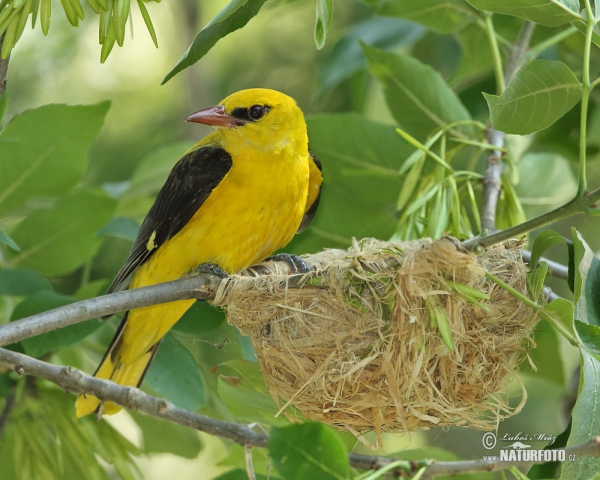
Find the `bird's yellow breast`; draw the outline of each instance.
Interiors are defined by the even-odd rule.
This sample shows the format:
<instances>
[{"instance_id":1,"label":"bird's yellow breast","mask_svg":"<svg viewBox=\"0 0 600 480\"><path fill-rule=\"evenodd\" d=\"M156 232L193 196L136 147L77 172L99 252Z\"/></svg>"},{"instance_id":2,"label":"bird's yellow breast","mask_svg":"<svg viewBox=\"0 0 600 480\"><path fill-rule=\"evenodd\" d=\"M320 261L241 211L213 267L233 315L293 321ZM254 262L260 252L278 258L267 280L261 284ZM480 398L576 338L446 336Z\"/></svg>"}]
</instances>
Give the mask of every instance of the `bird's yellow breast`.
<instances>
[{"instance_id":1,"label":"bird's yellow breast","mask_svg":"<svg viewBox=\"0 0 600 480\"><path fill-rule=\"evenodd\" d=\"M296 232L301 222L306 206L309 182L309 157L284 150L277 154L255 151L244 157L232 155L233 161L232 168L191 219L175 236L160 246L150 259L138 269L132 282L132 288L175 279L192 270L201 263L210 262L218 265L227 272L233 273L263 259L289 242Z\"/></svg>"}]
</instances>

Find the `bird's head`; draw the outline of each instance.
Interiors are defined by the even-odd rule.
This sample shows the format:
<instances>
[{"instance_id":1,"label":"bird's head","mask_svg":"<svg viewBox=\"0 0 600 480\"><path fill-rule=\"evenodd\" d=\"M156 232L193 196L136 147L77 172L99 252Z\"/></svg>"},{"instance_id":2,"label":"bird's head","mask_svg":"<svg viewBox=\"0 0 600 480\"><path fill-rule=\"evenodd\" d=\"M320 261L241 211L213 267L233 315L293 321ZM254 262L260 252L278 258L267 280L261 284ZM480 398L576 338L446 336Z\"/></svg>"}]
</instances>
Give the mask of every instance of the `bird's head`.
<instances>
[{"instance_id":1,"label":"bird's head","mask_svg":"<svg viewBox=\"0 0 600 480\"><path fill-rule=\"evenodd\" d=\"M219 129L225 147L228 151L251 148L266 151L270 153L278 153L284 150L301 148L306 149L308 143L304 116L293 98L277 91L257 88L239 91L227 97L217 106L204 109L194 113L187 117L186 121L210 125Z\"/></svg>"}]
</instances>

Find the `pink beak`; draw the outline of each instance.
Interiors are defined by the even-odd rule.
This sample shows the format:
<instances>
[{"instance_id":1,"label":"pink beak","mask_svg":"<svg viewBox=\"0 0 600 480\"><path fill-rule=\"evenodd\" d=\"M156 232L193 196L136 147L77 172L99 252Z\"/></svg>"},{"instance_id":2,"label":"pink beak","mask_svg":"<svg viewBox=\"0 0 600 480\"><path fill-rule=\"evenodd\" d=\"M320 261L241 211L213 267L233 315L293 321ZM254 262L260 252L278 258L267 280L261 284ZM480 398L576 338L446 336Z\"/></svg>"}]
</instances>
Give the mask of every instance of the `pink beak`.
<instances>
[{"instance_id":1,"label":"pink beak","mask_svg":"<svg viewBox=\"0 0 600 480\"><path fill-rule=\"evenodd\" d=\"M227 114L224 107L221 105L207 108L198 111L188 116L184 121L198 123L218 127L225 127L234 128L239 125L239 120Z\"/></svg>"}]
</instances>

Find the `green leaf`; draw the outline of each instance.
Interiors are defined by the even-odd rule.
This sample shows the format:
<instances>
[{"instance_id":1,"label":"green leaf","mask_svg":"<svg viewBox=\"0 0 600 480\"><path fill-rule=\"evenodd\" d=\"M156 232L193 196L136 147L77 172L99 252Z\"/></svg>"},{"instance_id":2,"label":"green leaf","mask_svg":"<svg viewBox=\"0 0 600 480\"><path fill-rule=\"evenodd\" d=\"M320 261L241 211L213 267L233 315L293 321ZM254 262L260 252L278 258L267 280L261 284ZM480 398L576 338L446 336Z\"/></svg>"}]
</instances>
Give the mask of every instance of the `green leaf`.
<instances>
[{"instance_id":1,"label":"green leaf","mask_svg":"<svg viewBox=\"0 0 600 480\"><path fill-rule=\"evenodd\" d=\"M598 388L600 384L600 362L593 353L597 350L597 332L600 325L600 318L598 314L599 298L600 261L596 257L578 232L573 228L574 263L575 269L575 324L576 332L584 346L580 349L581 357L581 365L580 382L577 400L572 412L572 427L567 446L579 445L586 442L600 431L600 392ZM592 457L579 457L573 462L563 462L560 478L569 479L589 478L600 471L600 459Z\"/></svg>"},{"instance_id":2,"label":"green leaf","mask_svg":"<svg viewBox=\"0 0 600 480\"><path fill-rule=\"evenodd\" d=\"M470 115L457 96L435 70L406 55L385 52L363 44L363 50L368 61L371 73L378 78L382 83L387 102L394 117L402 128L422 142L435 129L447 124L463 120L470 120ZM456 127L453 132L460 135L470 132L470 127Z\"/></svg>"},{"instance_id":3,"label":"green leaf","mask_svg":"<svg viewBox=\"0 0 600 480\"><path fill-rule=\"evenodd\" d=\"M528 361L524 361L519 368L519 372L529 373L538 377L544 378L564 389L566 384L565 368L563 362L560 346L559 333L546 320L542 320L536 327L535 332L535 341L536 347L529 352L529 356L536 368L534 372Z\"/></svg>"},{"instance_id":4,"label":"green leaf","mask_svg":"<svg viewBox=\"0 0 600 480\"><path fill-rule=\"evenodd\" d=\"M15 251L19 253L20 249L19 247L10 236L0 228L0 243L4 243Z\"/></svg>"},{"instance_id":5,"label":"green leaf","mask_svg":"<svg viewBox=\"0 0 600 480\"><path fill-rule=\"evenodd\" d=\"M228 5L215 16L200 32L196 37L188 49L172 70L166 75L162 82L164 84L179 72L192 65L202 58L219 40L234 31L246 25L250 19L256 15L266 0L231 0Z\"/></svg>"},{"instance_id":6,"label":"green leaf","mask_svg":"<svg viewBox=\"0 0 600 480\"><path fill-rule=\"evenodd\" d=\"M102 325L99 320L93 319L23 340L22 339L21 344L27 354L34 357L38 357L48 352L74 344L81 340L91 333L98 329ZM16 320L72 303L76 300L72 297L60 294L52 291L47 290L45 291L40 291L26 298L16 306L11 318L12 321Z\"/></svg>"},{"instance_id":7,"label":"green leaf","mask_svg":"<svg viewBox=\"0 0 600 480\"><path fill-rule=\"evenodd\" d=\"M310 422L305 424L295 425L280 428L274 427L270 431L269 449L272 456L274 465L286 480L304 480L312 478L322 480L333 479L337 480L351 478L346 449L339 435L321 423Z\"/></svg>"},{"instance_id":8,"label":"green leaf","mask_svg":"<svg viewBox=\"0 0 600 480\"><path fill-rule=\"evenodd\" d=\"M600 361L585 349L581 349L581 362L580 385L577 400L572 411L572 427L567 446L579 445L587 442L600 431L600 393L598 389L600 382ZM576 460L563 462L561 468L561 480L575 480L592 478L600 472L600 459L596 457L589 457L577 456Z\"/></svg>"},{"instance_id":9,"label":"green leaf","mask_svg":"<svg viewBox=\"0 0 600 480\"><path fill-rule=\"evenodd\" d=\"M600 261L582 238L580 233L573 229L574 262L575 268L574 291L575 310L574 315L576 319L589 324L600 326Z\"/></svg>"},{"instance_id":10,"label":"green leaf","mask_svg":"<svg viewBox=\"0 0 600 480\"><path fill-rule=\"evenodd\" d=\"M10 257L9 265L14 266L35 268L47 275L61 275L69 273L92 257L101 243L101 239L95 233L108 221L116 205L115 201L102 192L80 191L59 200L54 209L34 212L15 228L12 236L21 247L21 252Z\"/></svg>"},{"instance_id":11,"label":"green leaf","mask_svg":"<svg viewBox=\"0 0 600 480\"><path fill-rule=\"evenodd\" d=\"M548 272L548 264L545 262L541 262L540 266L526 273L528 295L531 300L537 301L543 289L545 279Z\"/></svg>"},{"instance_id":12,"label":"green leaf","mask_svg":"<svg viewBox=\"0 0 600 480\"><path fill-rule=\"evenodd\" d=\"M235 417L236 421L265 423L269 425L288 425L289 421L282 415L275 417L279 409L270 394L266 386L261 372L257 363L235 359L219 365L218 392L221 399L231 414Z\"/></svg>"},{"instance_id":13,"label":"green leaf","mask_svg":"<svg viewBox=\"0 0 600 480\"><path fill-rule=\"evenodd\" d=\"M516 16L532 22L551 27L558 26L572 21L580 17L579 12L579 0L521 0L517 1L513 0L466 0L475 8L492 12Z\"/></svg>"},{"instance_id":14,"label":"green leaf","mask_svg":"<svg viewBox=\"0 0 600 480\"><path fill-rule=\"evenodd\" d=\"M29 295L42 290L52 290L53 288L48 279L37 270L23 269L0 269L0 295L21 296Z\"/></svg>"},{"instance_id":15,"label":"green leaf","mask_svg":"<svg viewBox=\"0 0 600 480\"><path fill-rule=\"evenodd\" d=\"M574 311L574 306L571 301L561 298L557 298L544 307L540 312L544 316L550 317L562 323L568 330L572 331L573 327Z\"/></svg>"},{"instance_id":16,"label":"green leaf","mask_svg":"<svg viewBox=\"0 0 600 480\"><path fill-rule=\"evenodd\" d=\"M175 324L173 330L187 335L200 336L205 333L216 329L225 322L226 317L224 312L221 308L214 307L207 302L195 302Z\"/></svg>"},{"instance_id":17,"label":"green leaf","mask_svg":"<svg viewBox=\"0 0 600 480\"><path fill-rule=\"evenodd\" d=\"M154 44L157 49L158 47L158 43L156 33L150 16L144 4L144 0L137 0L138 5L144 21L151 37Z\"/></svg>"},{"instance_id":18,"label":"green leaf","mask_svg":"<svg viewBox=\"0 0 600 480\"><path fill-rule=\"evenodd\" d=\"M204 383L199 371L199 367L190 353L172 334L168 333L164 338L156 356L149 369L145 380L149 386L175 405L188 410L195 410L205 404L206 398Z\"/></svg>"},{"instance_id":19,"label":"green leaf","mask_svg":"<svg viewBox=\"0 0 600 480\"><path fill-rule=\"evenodd\" d=\"M193 459L197 457L200 452L202 447L198 433L196 430L177 424L148 415L142 414L136 411L128 411L142 431L144 450L145 454L154 453L170 453L185 458Z\"/></svg>"},{"instance_id":20,"label":"green leaf","mask_svg":"<svg viewBox=\"0 0 600 480\"><path fill-rule=\"evenodd\" d=\"M550 247L559 243L565 243L566 239L558 233L550 230L547 230L540 233L535 239L531 248L531 254L529 266L530 270L536 269L540 259L544 252Z\"/></svg>"},{"instance_id":21,"label":"green leaf","mask_svg":"<svg viewBox=\"0 0 600 480\"><path fill-rule=\"evenodd\" d=\"M451 33L459 30L463 28L469 23L478 20L477 12L470 7L467 3L459 0L421 0L417 2L413 0L387 0L378 12L381 15L400 17L423 25L429 29L439 33Z\"/></svg>"},{"instance_id":22,"label":"green leaf","mask_svg":"<svg viewBox=\"0 0 600 480\"><path fill-rule=\"evenodd\" d=\"M395 205L402 183L398 170L414 149L397 135L393 127L377 123L357 114L315 115L307 120L311 150L321 159L326 186L323 190L320 204L315 217L308 230L294 239L293 246L300 254L325 247L348 246L352 237L361 238L368 236L388 239L393 233L396 221L395 214Z\"/></svg>"},{"instance_id":23,"label":"green leaf","mask_svg":"<svg viewBox=\"0 0 600 480\"><path fill-rule=\"evenodd\" d=\"M131 218L127 217L117 217L112 219L96 233L99 236L112 236L133 241L136 239L139 228L139 224Z\"/></svg>"},{"instance_id":24,"label":"green leaf","mask_svg":"<svg viewBox=\"0 0 600 480\"><path fill-rule=\"evenodd\" d=\"M420 39L425 34L426 30L417 24L396 18L374 17L357 24L350 32L336 43L332 51L320 63L318 74L318 97L321 97L357 73L367 69L367 63L358 40L362 40L366 44L385 50L397 49L401 47L408 48Z\"/></svg>"},{"instance_id":25,"label":"green leaf","mask_svg":"<svg viewBox=\"0 0 600 480\"><path fill-rule=\"evenodd\" d=\"M575 196L577 189L577 182L574 176L572 167L567 159L555 152L528 152L523 155L519 163L519 183L514 187L523 206L527 210L528 218L541 215L570 201ZM509 182L505 183L507 191ZM536 185L535 189L530 186ZM548 192L553 192L549 196Z\"/></svg>"},{"instance_id":26,"label":"green leaf","mask_svg":"<svg viewBox=\"0 0 600 480\"><path fill-rule=\"evenodd\" d=\"M328 30L332 22L333 12L333 0L317 0L316 11L316 19L314 33L314 38L317 50L319 50L323 48Z\"/></svg>"},{"instance_id":27,"label":"green leaf","mask_svg":"<svg viewBox=\"0 0 600 480\"><path fill-rule=\"evenodd\" d=\"M600 327L596 325L592 325L580 321L576 319L574 322L574 328L581 345L591 354L595 356L597 360L600 360Z\"/></svg>"},{"instance_id":28,"label":"green leaf","mask_svg":"<svg viewBox=\"0 0 600 480\"><path fill-rule=\"evenodd\" d=\"M580 83L566 64L553 60L534 60L521 67L500 97L484 93L491 114L492 122L495 128L506 133L525 135L546 128L554 123L578 103L582 95L582 89Z\"/></svg>"},{"instance_id":29,"label":"green leaf","mask_svg":"<svg viewBox=\"0 0 600 480\"><path fill-rule=\"evenodd\" d=\"M26 210L39 199L63 196L71 190L81 178L87 167L87 151L99 132L110 104L105 102L100 104L89 106L48 105L21 114L13 118L0 133L0 218L12 213Z\"/></svg>"}]
</instances>

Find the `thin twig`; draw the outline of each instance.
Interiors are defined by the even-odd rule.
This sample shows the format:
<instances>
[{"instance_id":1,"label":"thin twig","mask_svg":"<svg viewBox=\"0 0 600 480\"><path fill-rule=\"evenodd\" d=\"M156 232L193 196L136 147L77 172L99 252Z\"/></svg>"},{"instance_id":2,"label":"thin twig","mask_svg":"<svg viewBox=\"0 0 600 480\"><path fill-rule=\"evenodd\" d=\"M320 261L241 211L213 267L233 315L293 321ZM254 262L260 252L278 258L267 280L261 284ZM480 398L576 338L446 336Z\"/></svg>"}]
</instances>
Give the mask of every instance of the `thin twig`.
<instances>
[{"instance_id":1,"label":"thin twig","mask_svg":"<svg viewBox=\"0 0 600 480\"><path fill-rule=\"evenodd\" d=\"M7 83L7 76L8 66L10 58L10 54L5 60L0 55L0 101L6 89ZM5 35L4 34L0 36L0 50L1 52L4 39Z\"/></svg>"},{"instance_id":2,"label":"thin twig","mask_svg":"<svg viewBox=\"0 0 600 480\"><path fill-rule=\"evenodd\" d=\"M600 199L600 188L576 198L564 205L556 209L517 225L504 230L495 232L489 235L479 236L471 238L462 242L461 246L468 250L473 250L479 246L486 247L497 244L512 238L518 238L536 229L541 228L555 222L574 215L588 212L592 208L596 208L596 204Z\"/></svg>"},{"instance_id":3,"label":"thin twig","mask_svg":"<svg viewBox=\"0 0 600 480\"><path fill-rule=\"evenodd\" d=\"M112 401L126 408L131 409L230 440L245 447L268 448L269 438L266 434L254 431L248 426L213 419L209 417L182 409L161 398L149 395L136 388L122 386L107 380L98 379L71 367L61 367L37 360L19 353L0 348L0 365L13 369L21 375L30 375L53 382L67 392L92 394L105 401ZM443 475L456 475L461 473L495 471L518 466L523 466L544 462L496 461L471 460L451 462L438 462L429 460L414 462L403 462L407 467L398 467L398 473L412 475L425 468L423 479ZM364 470L380 469L398 460L393 458L355 454L351 453L348 457L352 467ZM600 456L600 437L594 437L582 445L565 448L565 455L588 456Z\"/></svg>"}]
</instances>

